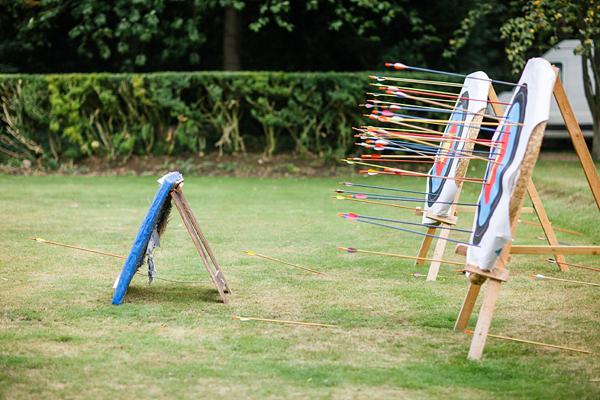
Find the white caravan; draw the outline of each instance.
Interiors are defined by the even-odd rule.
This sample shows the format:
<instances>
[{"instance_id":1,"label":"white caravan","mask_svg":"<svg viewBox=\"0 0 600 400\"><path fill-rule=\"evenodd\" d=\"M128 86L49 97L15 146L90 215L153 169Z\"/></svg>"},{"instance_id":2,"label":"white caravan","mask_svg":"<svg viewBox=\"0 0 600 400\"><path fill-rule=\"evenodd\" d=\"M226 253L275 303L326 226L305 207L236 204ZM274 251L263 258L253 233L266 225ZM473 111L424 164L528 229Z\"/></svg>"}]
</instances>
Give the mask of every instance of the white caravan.
<instances>
[{"instance_id":1,"label":"white caravan","mask_svg":"<svg viewBox=\"0 0 600 400\"><path fill-rule=\"evenodd\" d=\"M584 92L582 65L581 56L574 54L575 48L580 44L580 40L564 40L559 43L541 56L559 69L559 77L562 82L575 116L582 130L584 137L592 137L593 133L592 129L593 119ZM550 137L567 137L568 133L565 128L563 119L553 96L550 112L550 115L545 136ZM501 92L499 96L500 101L509 101L511 97L511 92Z\"/></svg>"}]
</instances>

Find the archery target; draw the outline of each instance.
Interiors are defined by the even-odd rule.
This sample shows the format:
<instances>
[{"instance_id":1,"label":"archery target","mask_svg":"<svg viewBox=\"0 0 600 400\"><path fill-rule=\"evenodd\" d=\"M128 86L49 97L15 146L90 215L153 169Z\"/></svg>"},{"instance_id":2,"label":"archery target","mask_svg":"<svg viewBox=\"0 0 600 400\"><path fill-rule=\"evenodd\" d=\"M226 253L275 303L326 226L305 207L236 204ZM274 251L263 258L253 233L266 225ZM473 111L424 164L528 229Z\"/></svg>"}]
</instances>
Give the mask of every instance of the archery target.
<instances>
[{"instance_id":1,"label":"archery target","mask_svg":"<svg viewBox=\"0 0 600 400\"><path fill-rule=\"evenodd\" d=\"M460 139L453 141L443 141L437 152L434 164L430 170L426 185L426 198L422 222L426 224L433 224L438 222L425 217L429 209L435 216L447 217L458 192L458 186L454 180L446 178L455 176L460 157L469 153L465 149L465 140L469 135L473 119L477 113L486 108L490 82L488 75L480 71L471 74L466 77L458 99L444 131L443 138L448 139Z\"/></svg>"},{"instance_id":2,"label":"archery target","mask_svg":"<svg viewBox=\"0 0 600 400\"><path fill-rule=\"evenodd\" d=\"M509 212L510 202L519 174L519 169L524 157L533 129L541 123L548 120L551 98L556 76L549 62L540 58L534 58L527 62L509 105L504 114L504 120L495 131L492 141L495 146L490 152L491 161L488 165L473 224L473 230L467 252L467 263L488 271L492 270L504 246L512 240L511 236Z\"/></svg>"}]
</instances>

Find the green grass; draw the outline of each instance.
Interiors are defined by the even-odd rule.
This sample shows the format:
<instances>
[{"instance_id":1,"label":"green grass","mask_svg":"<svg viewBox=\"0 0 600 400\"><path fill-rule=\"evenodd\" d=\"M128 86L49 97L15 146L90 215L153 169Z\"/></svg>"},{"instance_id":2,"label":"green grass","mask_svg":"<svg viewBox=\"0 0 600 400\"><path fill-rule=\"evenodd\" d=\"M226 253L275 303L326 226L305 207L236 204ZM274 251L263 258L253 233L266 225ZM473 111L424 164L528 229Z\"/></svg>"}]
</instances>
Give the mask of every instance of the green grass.
<instances>
[{"instance_id":1,"label":"green grass","mask_svg":"<svg viewBox=\"0 0 600 400\"><path fill-rule=\"evenodd\" d=\"M591 356L489 338L481 362L466 360L471 337L452 329L467 287L466 279L450 265L442 265L438 281L428 282L409 273L427 273L427 267L416 267L408 260L339 252L337 246L415 255L422 238L335 217L342 210L418 221L410 212L331 199L329 189L339 187L337 178L289 179L250 179L186 177L184 192L233 290L229 305L222 304L175 208L155 259L159 277L197 283L178 283L155 280L149 289L143 276L134 278L122 306L111 306L113 282L123 265L120 260L27 240L31 236L126 256L157 187L156 177L0 177L0 398L198 398L204 395L223 395L229 398L413 398L417 399L514 398L600 398L600 331L600 288L529 278L530 273L600 283L599 273L577 269L565 274L536 256L513 256L509 268L515 275L503 286L489 333L590 350ZM558 240L581 245L600 244L597 209L577 163L539 161L533 177L553 224L584 233L581 237L557 232ZM425 186L422 179L381 177L349 179L385 186L401 186L419 191ZM333 324L335 329L232 320L232 315ZM325 277L242 253L245 249L327 273ZM520 224L516 242L524 244L543 244L531 236L544 234L539 228ZM598 256L567 256L568 261L599 267ZM476 201L479 189L471 184L464 189L463 201ZM471 228L472 215L460 214L459 227ZM449 244L444 258L461 261ZM482 175L482 165L474 163L473 177ZM456 238L468 239L467 234L452 234Z\"/></svg>"}]
</instances>

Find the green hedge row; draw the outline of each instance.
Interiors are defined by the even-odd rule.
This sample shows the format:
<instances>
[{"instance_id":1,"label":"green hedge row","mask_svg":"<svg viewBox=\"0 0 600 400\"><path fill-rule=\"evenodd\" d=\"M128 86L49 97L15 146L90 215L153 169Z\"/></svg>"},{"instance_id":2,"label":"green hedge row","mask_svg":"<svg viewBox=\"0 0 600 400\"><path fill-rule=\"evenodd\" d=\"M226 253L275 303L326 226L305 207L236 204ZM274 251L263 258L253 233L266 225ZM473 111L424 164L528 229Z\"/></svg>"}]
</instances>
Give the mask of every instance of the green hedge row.
<instances>
[{"instance_id":1,"label":"green hedge row","mask_svg":"<svg viewBox=\"0 0 600 400\"><path fill-rule=\"evenodd\" d=\"M4 160L14 158L54 164L59 160L87 157L127 158L133 154L169 155L190 152L201 154L210 151L229 152L264 151L266 158L278 151L287 150L324 156L344 156L355 149L352 127L364 124L364 108L357 106L364 101L371 82L368 73L192 72L188 73L114 74L24 75L0 75L0 156ZM431 75L411 73L410 78L432 79Z\"/></svg>"}]
</instances>

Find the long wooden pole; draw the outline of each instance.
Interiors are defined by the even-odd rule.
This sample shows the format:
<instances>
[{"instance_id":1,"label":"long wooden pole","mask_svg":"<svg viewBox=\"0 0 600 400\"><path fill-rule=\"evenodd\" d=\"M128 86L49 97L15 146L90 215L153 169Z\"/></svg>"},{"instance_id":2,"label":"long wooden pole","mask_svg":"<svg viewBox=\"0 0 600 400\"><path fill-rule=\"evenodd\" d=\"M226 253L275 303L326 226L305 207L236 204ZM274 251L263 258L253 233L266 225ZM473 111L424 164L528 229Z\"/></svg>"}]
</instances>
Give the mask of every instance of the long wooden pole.
<instances>
[{"instance_id":1,"label":"long wooden pole","mask_svg":"<svg viewBox=\"0 0 600 400\"><path fill-rule=\"evenodd\" d=\"M579 352L587 354L591 354L591 352L586 350L577 349L560 346L531 341L503 336L490 334L487 334L488 337L496 338L505 340L514 341L522 343L532 344L542 346L571 351ZM473 334L473 331L469 330L465 330L465 333L469 334Z\"/></svg>"}]
</instances>

